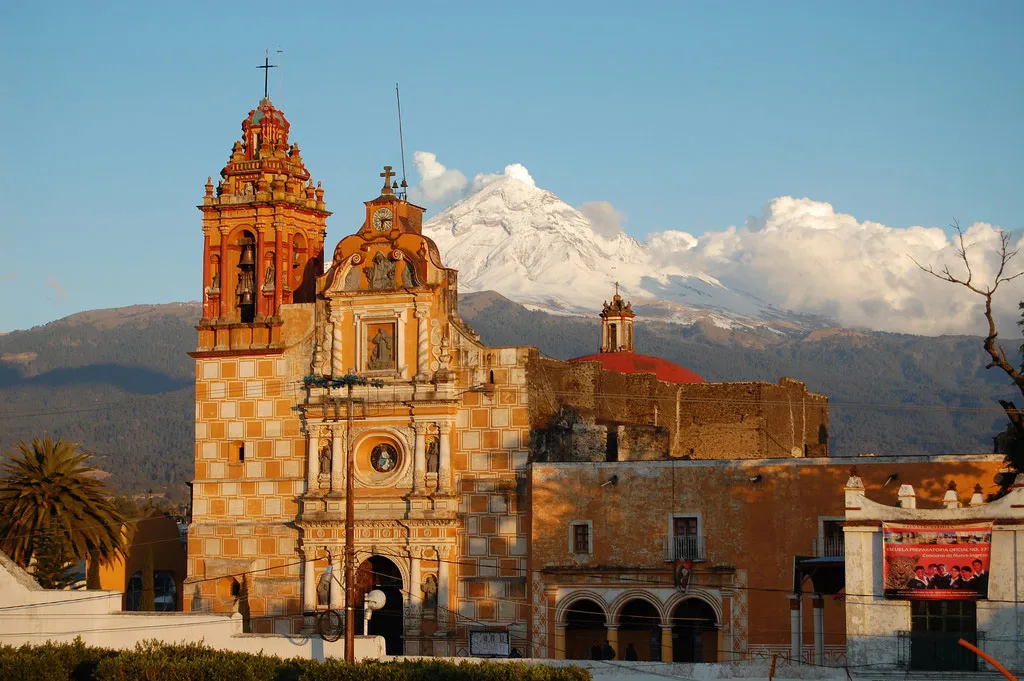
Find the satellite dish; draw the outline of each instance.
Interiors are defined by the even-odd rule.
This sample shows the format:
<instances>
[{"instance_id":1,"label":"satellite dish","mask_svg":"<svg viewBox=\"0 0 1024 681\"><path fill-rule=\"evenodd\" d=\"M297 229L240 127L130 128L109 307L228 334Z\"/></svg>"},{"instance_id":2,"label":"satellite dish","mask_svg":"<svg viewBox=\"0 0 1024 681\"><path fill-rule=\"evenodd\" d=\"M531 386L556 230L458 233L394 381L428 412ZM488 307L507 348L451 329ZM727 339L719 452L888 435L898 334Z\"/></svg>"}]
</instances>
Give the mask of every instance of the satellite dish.
<instances>
[{"instance_id":1,"label":"satellite dish","mask_svg":"<svg viewBox=\"0 0 1024 681\"><path fill-rule=\"evenodd\" d=\"M377 588L367 593L364 599L364 608L369 611L378 610L384 607L386 600L386 594Z\"/></svg>"}]
</instances>

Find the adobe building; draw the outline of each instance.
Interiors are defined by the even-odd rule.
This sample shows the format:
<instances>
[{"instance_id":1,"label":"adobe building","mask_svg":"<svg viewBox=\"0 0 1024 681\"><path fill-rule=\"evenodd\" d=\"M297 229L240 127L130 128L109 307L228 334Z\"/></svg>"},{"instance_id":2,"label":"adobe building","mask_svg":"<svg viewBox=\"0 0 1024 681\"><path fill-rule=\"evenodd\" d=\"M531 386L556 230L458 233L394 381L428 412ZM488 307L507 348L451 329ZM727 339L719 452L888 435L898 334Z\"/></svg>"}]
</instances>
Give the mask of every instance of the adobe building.
<instances>
[{"instance_id":1,"label":"adobe building","mask_svg":"<svg viewBox=\"0 0 1024 681\"><path fill-rule=\"evenodd\" d=\"M524 656L579 656L591 632L643 651L645 657L720 659L789 645L795 555L813 559L812 540L841 535L822 518L842 519L842 503L828 494L846 464L828 458L828 403L798 381L711 384L679 366L634 352L633 312L618 292L602 313L601 353L565 363L543 358L535 347L487 347L458 315L457 272L444 266L442 253L422 232L423 208L408 202L390 170L323 267L327 212L323 189L311 179L283 114L266 98L248 115L217 185L208 180L203 201L203 316L197 326L195 475L184 598L186 611L246 611L253 632L312 632L314 612L344 605L345 453L354 450L356 602L370 587L385 590L388 604L374 615L368 633L385 636L388 654L466 655L473 631L500 632ZM917 480L953 470L966 481L988 479L999 463L989 459L873 460L867 480L897 472ZM830 646L842 646L843 616L826 610L825 615ZM343 377L352 373L381 384L345 389ZM692 572L687 591L680 590L676 574L682 564Z\"/></svg>"}]
</instances>

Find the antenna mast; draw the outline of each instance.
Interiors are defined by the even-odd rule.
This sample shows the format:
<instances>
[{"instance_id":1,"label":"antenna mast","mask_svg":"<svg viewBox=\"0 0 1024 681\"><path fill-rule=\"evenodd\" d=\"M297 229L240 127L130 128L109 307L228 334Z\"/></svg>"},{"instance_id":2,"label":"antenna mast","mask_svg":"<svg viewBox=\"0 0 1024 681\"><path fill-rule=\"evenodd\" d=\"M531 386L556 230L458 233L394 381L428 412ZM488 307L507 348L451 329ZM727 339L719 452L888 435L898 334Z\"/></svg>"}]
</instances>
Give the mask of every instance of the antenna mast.
<instances>
[{"instance_id":1,"label":"antenna mast","mask_svg":"<svg viewBox=\"0 0 1024 681\"><path fill-rule=\"evenodd\" d=\"M400 144L400 149L402 165L402 169L401 192L402 198L406 198L408 185L406 179L406 169L404 151L404 141L402 127L402 120L399 85L396 81L396 96L398 113L398 117Z\"/></svg>"}]
</instances>

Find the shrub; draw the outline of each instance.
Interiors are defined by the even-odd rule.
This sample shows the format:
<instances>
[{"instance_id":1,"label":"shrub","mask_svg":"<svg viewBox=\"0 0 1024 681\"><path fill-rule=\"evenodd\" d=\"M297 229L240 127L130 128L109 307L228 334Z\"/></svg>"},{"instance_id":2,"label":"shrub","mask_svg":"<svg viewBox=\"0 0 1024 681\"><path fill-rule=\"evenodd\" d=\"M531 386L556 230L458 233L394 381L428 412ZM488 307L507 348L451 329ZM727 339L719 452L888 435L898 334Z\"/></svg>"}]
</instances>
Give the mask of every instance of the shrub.
<instances>
[{"instance_id":1,"label":"shrub","mask_svg":"<svg viewBox=\"0 0 1024 681\"><path fill-rule=\"evenodd\" d=\"M458 663L442 660L386 661L369 661L352 664L332 659L322 662L296 659L284 660L275 656L216 650L200 644L167 644L156 641L141 643L134 650L116 651L86 646L78 639L73 643L15 647L0 645L0 679L16 679L30 681L591 681L590 671L575 667L554 667L521 663L467 662Z\"/></svg>"}]
</instances>

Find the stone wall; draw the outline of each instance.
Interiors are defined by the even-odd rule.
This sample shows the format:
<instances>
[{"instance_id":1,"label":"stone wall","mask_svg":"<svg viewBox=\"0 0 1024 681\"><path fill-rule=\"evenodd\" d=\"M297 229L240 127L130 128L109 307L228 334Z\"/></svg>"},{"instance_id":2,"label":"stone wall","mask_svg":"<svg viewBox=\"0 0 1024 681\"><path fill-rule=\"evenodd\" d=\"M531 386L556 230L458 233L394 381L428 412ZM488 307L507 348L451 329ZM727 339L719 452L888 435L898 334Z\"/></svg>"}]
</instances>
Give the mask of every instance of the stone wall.
<instances>
[{"instance_id":1,"label":"stone wall","mask_svg":"<svg viewBox=\"0 0 1024 681\"><path fill-rule=\"evenodd\" d=\"M778 384L756 382L675 384L657 380L653 374L626 374L602 369L597 362L566 363L533 355L527 367L530 392L530 420L534 435L533 453L536 460L578 460L555 445L569 413L571 421L604 426L646 426L664 428L666 434L644 439L638 431L625 439L631 460L667 457L687 457L695 459L739 459L784 458L827 455L828 434L828 403L826 397L808 392L804 383L784 377ZM592 454L582 454L583 460L595 460L593 443L585 445Z\"/></svg>"}]
</instances>

